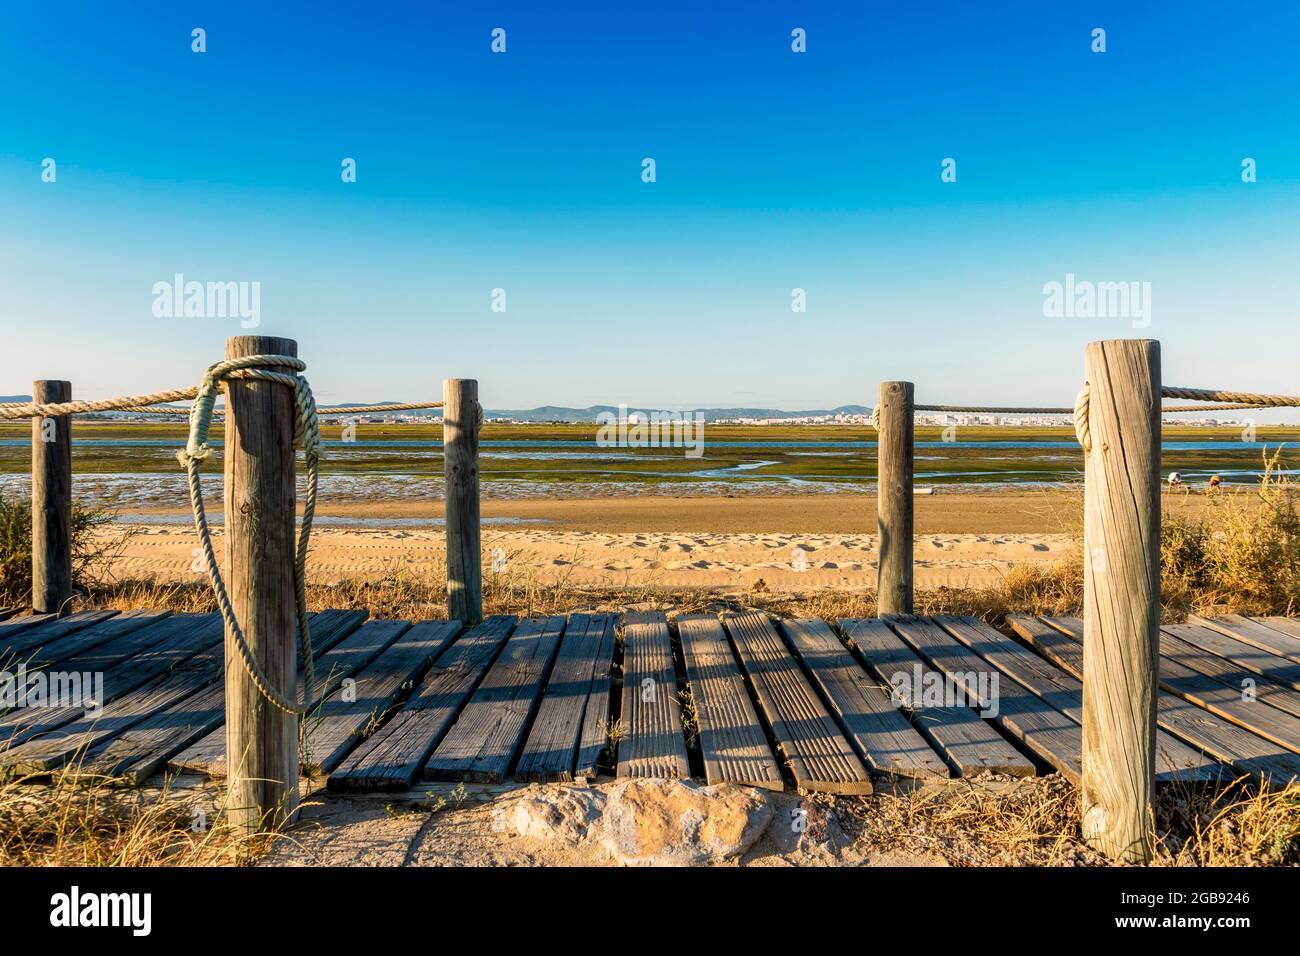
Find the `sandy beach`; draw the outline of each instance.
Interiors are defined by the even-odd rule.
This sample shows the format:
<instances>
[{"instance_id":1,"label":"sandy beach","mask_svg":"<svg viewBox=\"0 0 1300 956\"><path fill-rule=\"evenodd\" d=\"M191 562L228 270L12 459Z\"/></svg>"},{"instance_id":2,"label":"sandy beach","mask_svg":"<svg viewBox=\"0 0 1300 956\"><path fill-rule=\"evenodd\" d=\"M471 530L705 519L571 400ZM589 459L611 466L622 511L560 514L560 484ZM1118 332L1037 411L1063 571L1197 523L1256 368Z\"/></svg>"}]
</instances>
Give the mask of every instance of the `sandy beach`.
<instances>
[{"instance_id":1,"label":"sandy beach","mask_svg":"<svg viewBox=\"0 0 1300 956\"><path fill-rule=\"evenodd\" d=\"M844 534L663 532L631 533L492 529L483 532L484 561L495 571L551 582L563 577L575 584L653 587L754 587L760 580L771 590L797 591L826 588L874 588L876 579L879 539L873 535ZM1049 562L1064 556L1071 546L1068 534L930 534L917 536L915 570L917 587L990 585L1016 563ZM396 574L417 574L442 568L443 535L437 530L324 528L314 531L308 580L324 584ZM192 528L139 526L113 567L120 577L149 577L162 581L191 580L202 572L193 559L199 541Z\"/></svg>"},{"instance_id":2,"label":"sandy beach","mask_svg":"<svg viewBox=\"0 0 1300 956\"><path fill-rule=\"evenodd\" d=\"M766 588L775 591L875 588L878 554L874 498L866 496L655 498L484 501L483 555L489 571L548 582L563 578L575 584L649 587ZM1072 521L1078 522L1078 499L1062 493L926 495L917 497L916 581L918 587L992 585L1016 563L1053 563L1070 552ZM441 573L444 543L439 502L323 503L308 570L313 583L330 583L396 574ZM198 540L181 509L127 517L119 528L132 531L114 568L120 577L174 581L191 579L201 573L194 559ZM331 519L366 526L331 527ZM212 502L211 514L220 514L220 505Z\"/></svg>"},{"instance_id":3,"label":"sandy beach","mask_svg":"<svg viewBox=\"0 0 1300 956\"><path fill-rule=\"evenodd\" d=\"M563 579L582 585L748 589L758 584L774 591L875 588L879 552L874 496L818 495L813 496L673 498L669 497L491 500L482 502L484 569L547 583ZM916 498L915 582L918 588L992 586L1016 564L1050 564L1068 555L1083 523L1079 496L1057 490L923 495ZM442 502L372 501L321 502L309 562L310 581L326 584L398 574L443 573ZM198 542L187 508L125 513L109 535L130 531L113 571L120 577L182 582L202 573L195 559ZM1165 497L1166 511L1195 516L1211 502L1206 496L1177 494ZM213 521L221 515L221 502L207 503Z\"/></svg>"}]
</instances>

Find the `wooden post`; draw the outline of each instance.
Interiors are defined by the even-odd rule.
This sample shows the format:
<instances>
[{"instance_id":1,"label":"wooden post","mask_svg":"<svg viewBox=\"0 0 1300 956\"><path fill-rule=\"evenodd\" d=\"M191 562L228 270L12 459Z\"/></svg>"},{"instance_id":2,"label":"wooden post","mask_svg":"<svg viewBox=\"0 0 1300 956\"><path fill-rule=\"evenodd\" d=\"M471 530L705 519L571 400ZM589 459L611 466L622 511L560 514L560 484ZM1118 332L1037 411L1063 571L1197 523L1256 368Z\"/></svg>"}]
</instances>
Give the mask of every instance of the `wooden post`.
<instances>
[{"instance_id":1,"label":"wooden post","mask_svg":"<svg viewBox=\"0 0 1300 956\"><path fill-rule=\"evenodd\" d=\"M1084 839L1111 858L1139 864L1149 863L1152 853L1158 630L1160 615L1160 467L1161 379L1159 343L1151 340L1115 340L1089 343L1086 350L1085 377L1090 389L1089 416L1090 451L1085 455L1085 525L1082 798Z\"/></svg>"},{"instance_id":2,"label":"wooden post","mask_svg":"<svg viewBox=\"0 0 1300 956\"><path fill-rule=\"evenodd\" d=\"M297 693L296 619L294 586L295 518L294 393L279 383L250 380L229 381L224 439L225 576L233 610L253 655L274 688L292 699ZM252 682L240 658L233 635L227 627L225 643L225 671L228 769L228 816L232 824L246 831L272 828L286 822L297 809L299 770L297 719L268 701ZM297 356L297 343L290 339L241 335L227 340L226 358L271 354Z\"/></svg>"},{"instance_id":3,"label":"wooden post","mask_svg":"<svg viewBox=\"0 0 1300 956\"><path fill-rule=\"evenodd\" d=\"M878 528L880 539L877 598L879 615L894 614L911 614L913 610L913 458L914 425L913 418L914 387L911 382L881 382L879 390L878 443Z\"/></svg>"},{"instance_id":4,"label":"wooden post","mask_svg":"<svg viewBox=\"0 0 1300 956\"><path fill-rule=\"evenodd\" d=\"M72 470L70 416L32 418L32 607L37 613L68 613L72 593L71 494ZM72 401L70 381L38 380L33 383L33 403L59 403Z\"/></svg>"},{"instance_id":5,"label":"wooden post","mask_svg":"<svg viewBox=\"0 0 1300 956\"><path fill-rule=\"evenodd\" d=\"M445 466L445 502L448 608L448 617L473 625L482 619L479 473L479 410L477 381L469 379L449 379L444 381L443 435Z\"/></svg>"}]
</instances>

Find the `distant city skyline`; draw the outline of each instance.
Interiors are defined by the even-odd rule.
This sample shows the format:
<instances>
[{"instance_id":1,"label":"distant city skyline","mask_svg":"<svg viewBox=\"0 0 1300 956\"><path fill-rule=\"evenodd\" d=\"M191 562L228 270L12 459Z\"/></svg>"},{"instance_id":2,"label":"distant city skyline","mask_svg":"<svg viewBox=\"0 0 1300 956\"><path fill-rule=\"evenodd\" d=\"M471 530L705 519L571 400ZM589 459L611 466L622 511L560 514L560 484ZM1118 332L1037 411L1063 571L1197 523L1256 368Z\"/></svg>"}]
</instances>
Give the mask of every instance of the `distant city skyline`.
<instances>
[{"instance_id":1,"label":"distant city skyline","mask_svg":"<svg viewBox=\"0 0 1300 956\"><path fill-rule=\"evenodd\" d=\"M914 380L920 402L1068 406L1079 386L1086 341L1134 335L1161 339L1166 383L1294 393L1300 330L1300 89L1293 81L1300 8L1235 9L1204 2L1147 10L1116 3L1051 5L1023 1L989 7L952 3L874 9L768 3L538 9L525 4L372 10L234 2L209 10L150 3L122 7L14 8L0 37L0 329L0 393L26 394L34 377L68 378L81 399L194 384L231 334L296 337L319 401L419 400L448 376L477 377L486 406L760 407L788 410L874 404L879 379ZM1293 412L1259 412L1257 421L1297 420Z\"/></svg>"}]
</instances>

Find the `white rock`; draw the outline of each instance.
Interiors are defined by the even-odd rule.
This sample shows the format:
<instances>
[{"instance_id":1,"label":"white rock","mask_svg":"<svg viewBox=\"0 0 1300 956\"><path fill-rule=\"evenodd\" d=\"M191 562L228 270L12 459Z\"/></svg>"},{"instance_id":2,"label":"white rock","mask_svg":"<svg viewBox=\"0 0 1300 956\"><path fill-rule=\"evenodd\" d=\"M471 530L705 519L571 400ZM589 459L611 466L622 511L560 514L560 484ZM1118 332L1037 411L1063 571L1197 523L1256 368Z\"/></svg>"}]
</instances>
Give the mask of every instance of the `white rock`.
<instances>
[{"instance_id":1,"label":"white rock","mask_svg":"<svg viewBox=\"0 0 1300 956\"><path fill-rule=\"evenodd\" d=\"M589 827L600 815L606 796L598 790L574 787L561 789L555 788L537 789L507 803L495 810L494 826L501 831L513 831L521 836L542 840L562 840L570 844L577 844L587 837Z\"/></svg>"}]
</instances>

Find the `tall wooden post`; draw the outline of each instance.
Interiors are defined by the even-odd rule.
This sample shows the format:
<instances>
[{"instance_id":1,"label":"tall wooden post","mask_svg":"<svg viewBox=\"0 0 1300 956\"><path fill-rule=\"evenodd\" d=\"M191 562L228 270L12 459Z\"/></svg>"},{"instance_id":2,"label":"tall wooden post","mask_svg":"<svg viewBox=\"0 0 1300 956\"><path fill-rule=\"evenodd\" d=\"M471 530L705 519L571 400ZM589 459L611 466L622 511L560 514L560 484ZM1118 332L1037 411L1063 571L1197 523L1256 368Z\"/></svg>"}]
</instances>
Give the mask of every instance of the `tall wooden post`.
<instances>
[{"instance_id":1,"label":"tall wooden post","mask_svg":"<svg viewBox=\"0 0 1300 956\"><path fill-rule=\"evenodd\" d=\"M482 617L479 469L479 410L477 381L469 379L449 379L444 381L443 435L445 466L445 502L448 608L448 619L458 619L469 625L478 623Z\"/></svg>"},{"instance_id":2,"label":"tall wooden post","mask_svg":"<svg viewBox=\"0 0 1300 956\"><path fill-rule=\"evenodd\" d=\"M1149 862L1152 854L1158 629L1160 617L1160 471L1161 377L1159 343L1152 340L1115 340L1089 343L1086 350L1085 377L1089 387L1089 430L1091 449L1085 455L1085 524L1082 809L1084 840L1109 857L1139 864Z\"/></svg>"},{"instance_id":3,"label":"tall wooden post","mask_svg":"<svg viewBox=\"0 0 1300 956\"><path fill-rule=\"evenodd\" d=\"M71 492L72 470L70 416L32 418L32 606L34 611L44 613L67 613L72 593ZM72 401L70 381L38 380L33 383L33 403L59 403Z\"/></svg>"},{"instance_id":4,"label":"tall wooden post","mask_svg":"<svg viewBox=\"0 0 1300 956\"><path fill-rule=\"evenodd\" d=\"M913 610L913 519L914 423L913 419L914 387L912 382L881 382L879 390L878 443L878 490L877 503L880 544L877 597L879 614L911 614Z\"/></svg>"},{"instance_id":5,"label":"tall wooden post","mask_svg":"<svg viewBox=\"0 0 1300 956\"><path fill-rule=\"evenodd\" d=\"M274 688L292 699L296 694L296 623L294 586L295 520L294 395L284 384L254 380L229 380L224 440L225 574L233 611L253 655ZM225 649L228 779L228 816L232 824L247 831L276 827L289 819L299 804L298 720L266 699L253 683L241 661L234 638L227 627ZM226 359L265 354L297 356L297 343L290 339L241 335L227 340Z\"/></svg>"}]
</instances>

